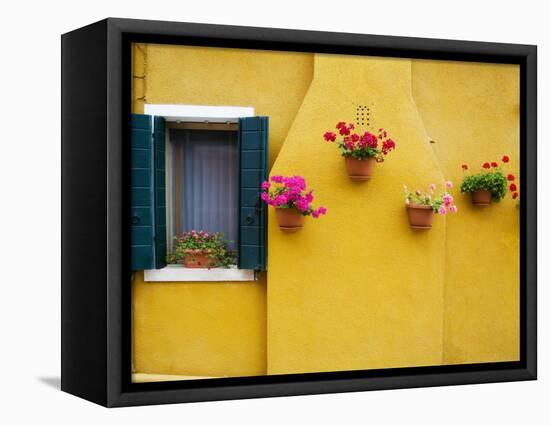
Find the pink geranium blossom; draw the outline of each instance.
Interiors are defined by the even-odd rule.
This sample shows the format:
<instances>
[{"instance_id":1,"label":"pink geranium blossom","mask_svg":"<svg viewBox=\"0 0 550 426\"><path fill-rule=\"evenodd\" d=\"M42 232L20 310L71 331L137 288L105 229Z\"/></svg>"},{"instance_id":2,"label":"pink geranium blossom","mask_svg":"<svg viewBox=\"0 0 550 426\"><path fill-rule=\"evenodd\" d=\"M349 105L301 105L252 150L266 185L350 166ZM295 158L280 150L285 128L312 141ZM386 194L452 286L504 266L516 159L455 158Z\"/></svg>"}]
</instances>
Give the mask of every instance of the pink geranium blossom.
<instances>
[{"instance_id":1,"label":"pink geranium blossom","mask_svg":"<svg viewBox=\"0 0 550 426\"><path fill-rule=\"evenodd\" d=\"M305 216L311 215L316 218L322 215L326 214L326 208L322 207L314 209L312 205L313 199L313 190L307 191L307 187L305 179L301 176L297 175L293 176L271 176L272 185L264 185L270 181L263 182L262 187L262 192L260 196L261 200L271 206L278 208L293 208Z\"/></svg>"},{"instance_id":2,"label":"pink geranium blossom","mask_svg":"<svg viewBox=\"0 0 550 426\"><path fill-rule=\"evenodd\" d=\"M454 202L452 195L445 191L439 194L433 194L437 186L433 183L428 186L428 190L424 191L418 189L414 191L410 191L406 185L402 186L405 193L405 204L409 206L429 206L438 214L444 215L450 212L455 214L458 210ZM452 187L452 182L447 180L446 185L447 189Z\"/></svg>"}]
</instances>

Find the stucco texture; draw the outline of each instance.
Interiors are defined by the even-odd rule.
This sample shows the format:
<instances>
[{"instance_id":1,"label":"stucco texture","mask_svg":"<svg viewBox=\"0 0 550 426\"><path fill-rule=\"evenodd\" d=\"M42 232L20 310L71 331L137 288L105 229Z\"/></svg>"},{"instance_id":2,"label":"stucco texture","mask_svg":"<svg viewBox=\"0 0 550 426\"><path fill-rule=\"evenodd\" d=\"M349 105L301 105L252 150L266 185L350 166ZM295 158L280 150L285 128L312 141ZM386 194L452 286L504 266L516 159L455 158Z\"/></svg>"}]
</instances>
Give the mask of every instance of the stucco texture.
<instances>
[{"instance_id":1,"label":"stucco texture","mask_svg":"<svg viewBox=\"0 0 550 426\"><path fill-rule=\"evenodd\" d=\"M455 191L460 210L458 215L447 222L445 285L444 344L444 364L519 360L519 209L508 194L500 203L494 203L488 208L473 207L468 196ZM435 140L434 150L443 173L458 184L462 179L461 164L466 164L476 172L485 161L499 161L505 153L511 158L505 169L517 176L519 171L519 66L513 65L426 61L413 61L413 94L429 135Z\"/></svg>"},{"instance_id":2,"label":"stucco texture","mask_svg":"<svg viewBox=\"0 0 550 426\"><path fill-rule=\"evenodd\" d=\"M443 293L445 258L445 221L453 218L438 217L431 232L414 232L409 229L404 206L403 185L426 186L433 182L442 184L443 178L411 95L411 60L328 55L316 55L314 80L272 170L272 174L302 174L313 189L317 201L328 208L327 215L315 221L309 217L302 232L291 235L281 234L272 210L269 221L268 316L268 372L272 374L441 364L442 359ZM351 183L345 171L344 162L335 145L322 141L322 134L340 121L354 117L356 105L371 103L373 128L386 127L399 146L384 163L376 165L373 179L366 183Z\"/></svg>"},{"instance_id":3,"label":"stucco texture","mask_svg":"<svg viewBox=\"0 0 550 426\"><path fill-rule=\"evenodd\" d=\"M427 61L402 59L173 46L143 45L134 48L133 111L143 113L143 103L254 106L257 115L270 116L270 174L304 175L319 204L328 207L327 215L317 220L306 218L304 230L292 235L279 231L273 209L269 208L268 271L255 283L144 283L142 273L134 274L133 311L134 370L135 374L210 377L330 371L515 360L519 357L519 213L510 197L485 209L474 208L459 191L462 162L476 167L486 160L499 160L504 153L512 157L507 169L516 174L519 170L519 70L515 66ZM372 180L364 183L350 182L337 147L322 140L322 134L339 121L354 121L357 105L370 105L372 128L385 127L398 145L383 164L376 164ZM447 178L456 183L451 192L457 201L459 214L435 217L433 230L421 232L408 228L402 186L425 187L433 182L441 188Z\"/></svg>"},{"instance_id":4,"label":"stucco texture","mask_svg":"<svg viewBox=\"0 0 550 426\"><path fill-rule=\"evenodd\" d=\"M137 373L194 376L235 376L266 374L266 325L267 315L265 274L261 274L258 282L240 283L221 282L211 283L180 282L176 283L144 283L142 273L136 273L133 284L133 370ZM143 113L145 103L156 104L187 104L241 106L254 106L256 115L270 115L270 162L274 161L311 81L313 72L313 54L308 54L144 44L133 46L133 72L132 105L134 113Z\"/></svg>"}]
</instances>

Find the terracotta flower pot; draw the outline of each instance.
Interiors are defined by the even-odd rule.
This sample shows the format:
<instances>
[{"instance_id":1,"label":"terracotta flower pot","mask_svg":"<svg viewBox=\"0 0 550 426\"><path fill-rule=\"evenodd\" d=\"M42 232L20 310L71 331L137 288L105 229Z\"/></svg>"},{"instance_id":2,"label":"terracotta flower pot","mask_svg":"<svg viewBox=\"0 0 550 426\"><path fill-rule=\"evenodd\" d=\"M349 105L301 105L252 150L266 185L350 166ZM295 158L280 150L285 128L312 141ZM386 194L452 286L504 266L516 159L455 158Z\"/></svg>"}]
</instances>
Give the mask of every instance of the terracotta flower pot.
<instances>
[{"instance_id":1,"label":"terracotta flower pot","mask_svg":"<svg viewBox=\"0 0 550 426\"><path fill-rule=\"evenodd\" d=\"M434 211L431 206L419 205L406 205L410 226L412 229L427 230L432 229L432 223L434 215Z\"/></svg>"},{"instance_id":2,"label":"terracotta flower pot","mask_svg":"<svg viewBox=\"0 0 550 426\"><path fill-rule=\"evenodd\" d=\"M354 181L365 181L370 179L374 165L376 161L374 157L369 157L362 160L350 157L345 157L347 172L350 179Z\"/></svg>"},{"instance_id":3,"label":"terracotta flower pot","mask_svg":"<svg viewBox=\"0 0 550 426\"><path fill-rule=\"evenodd\" d=\"M471 200L473 205L480 206L486 206L490 205L492 197L492 195L490 191L486 190L478 190L480 191L471 192Z\"/></svg>"},{"instance_id":4,"label":"terracotta flower pot","mask_svg":"<svg viewBox=\"0 0 550 426\"><path fill-rule=\"evenodd\" d=\"M292 208L276 208L276 213L279 225L281 231L289 233L293 233L301 230L303 226L304 216L297 211L296 209Z\"/></svg>"},{"instance_id":5,"label":"terracotta flower pot","mask_svg":"<svg viewBox=\"0 0 550 426\"><path fill-rule=\"evenodd\" d=\"M197 249L195 250L186 250L185 252L186 254L183 260L183 263L186 268L209 268L212 266L212 262L210 258L209 259L210 254L210 250L201 250Z\"/></svg>"}]
</instances>

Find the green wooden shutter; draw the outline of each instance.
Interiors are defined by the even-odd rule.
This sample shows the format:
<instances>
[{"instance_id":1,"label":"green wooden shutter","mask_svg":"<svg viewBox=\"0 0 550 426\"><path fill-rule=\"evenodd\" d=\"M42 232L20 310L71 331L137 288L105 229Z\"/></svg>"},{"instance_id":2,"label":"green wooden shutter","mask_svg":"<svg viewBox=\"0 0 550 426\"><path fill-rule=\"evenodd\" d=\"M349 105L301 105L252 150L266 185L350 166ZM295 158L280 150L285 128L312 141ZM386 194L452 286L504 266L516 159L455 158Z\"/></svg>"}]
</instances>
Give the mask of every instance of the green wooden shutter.
<instances>
[{"instance_id":1,"label":"green wooden shutter","mask_svg":"<svg viewBox=\"0 0 550 426\"><path fill-rule=\"evenodd\" d=\"M165 159L164 155L165 135L164 119L160 117L153 117L148 115L132 114L131 121L131 260L131 270L157 269L166 266L166 249L165 178Z\"/></svg>"},{"instance_id":2,"label":"green wooden shutter","mask_svg":"<svg viewBox=\"0 0 550 426\"><path fill-rule=\"evenodd\" d=\"M159 269L166 266L167 245L166 222L166 198L165 175L165 119L162 117L154 117L154 138L153 138L155 158L155 248L156 268Z\"/></svg>"},{"instance_id":3,"label":"green wooden shutter","mask_svg":"<svg viewBox=\"0 0 550 426\"><path fill-rule=\"evenodd\" d=\"M239 224L238 265L240 269L266 270L267 264L267 209L265 204L260 200L261 184L267 177L268 139L268 117L248 117L239 119L239 136L238 140L239 158Z\"/></svg>"},{"instance_id":4,"label":"green wooden shutter","mask_svg":"<svg viewBox=\"0 0 550 426\"><path fill-rule=\"evenodd\" d=\"M154 268L155 263L154 252L154 196L153 185L154 165L152 127L152 116L132 114L131 121L131 240L131 270L134 271Z\"/></svg>"}]
</instances>

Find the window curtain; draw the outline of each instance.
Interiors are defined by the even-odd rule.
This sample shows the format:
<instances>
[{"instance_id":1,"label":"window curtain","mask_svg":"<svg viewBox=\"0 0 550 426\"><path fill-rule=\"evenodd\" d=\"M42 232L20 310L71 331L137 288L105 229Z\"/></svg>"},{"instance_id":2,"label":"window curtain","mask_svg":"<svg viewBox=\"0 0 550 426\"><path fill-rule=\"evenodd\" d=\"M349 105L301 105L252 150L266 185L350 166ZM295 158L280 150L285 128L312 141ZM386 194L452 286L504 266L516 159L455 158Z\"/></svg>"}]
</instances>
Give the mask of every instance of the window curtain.
<instances>
[{"instance_id":1,"label":"window curtain","mask_svg":"<svg viewBox=\"0 0 550 426\"><path fill-rule=\"evenodd\" d=\"M171 129L170 134L170 140L172 144L172 218L172 228L175 235L195 229L210 232L223 232L226 239L230 241L229 247L235 249L237 245L238 228L237 207L238 168L237 159L237 135L235 131L193 130Z\"/></svg>"}]
</instances>

